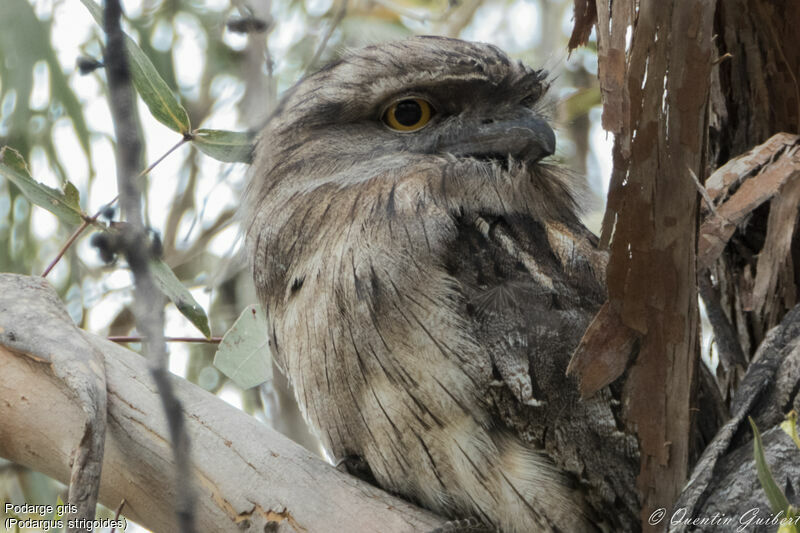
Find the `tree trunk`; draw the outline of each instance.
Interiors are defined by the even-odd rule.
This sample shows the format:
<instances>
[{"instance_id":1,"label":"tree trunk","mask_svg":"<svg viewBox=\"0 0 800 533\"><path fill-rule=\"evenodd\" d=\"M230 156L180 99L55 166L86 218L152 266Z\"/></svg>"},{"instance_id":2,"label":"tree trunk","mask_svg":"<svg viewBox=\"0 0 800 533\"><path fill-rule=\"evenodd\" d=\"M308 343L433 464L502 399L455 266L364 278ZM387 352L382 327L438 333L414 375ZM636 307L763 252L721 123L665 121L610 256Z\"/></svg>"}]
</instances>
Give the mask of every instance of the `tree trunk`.
<instances>
[{"instance_id":1,"label":"tree trunk","mask_svg":"<svg viewBox=\"0 0 800 533\"><path fill-rule=\"evenodd\" d=\"M643 528L704 529L702 519L723 511L738 525L754 516L743 516L751 508L763 518L771 510L756 475L748 416L753 416L764 434L767 459L791 499L798 494L800 452L777 427L789 410L799 408L800 374L797 356L799 310L789 314L798 301L800 242L796 228L800 201L800 143L796 135L800 121L800 50L794 45L796 28L800 26L800 4L790 1L655 2L576 0L572 48L587 41L592 25L597 27L600 84L604 103L603 126L615 134L614 169L601 242L610 246L609 300L582 341L569 367L589 392L616 380L624 382L633 406L625 418L637 432L642 462L638 483ZM696 326L691 305L698 282L716 338L718 396L712 388L692 385L699 358L691 340ZM726 399L732 417L718 432L694 468L689 485L683 488L684 476L708 441L703 438L718 414L715 398ZM704 198L700 228L693 225L697 215L689 198ZM639 352L629 358L629 346L641 345ZM691 393L699 393L694 402L680 403ZM685 424L690 409L697 413L691 424ZM672 503L682 487L684 491L676 505Z\"/></svg>"},{"instance_id":2,"label":"tree trunk","mask_svg":"<svg viewBox=\"0 0 800 533\"><path fill-rule=\"evenodd\" d=\"M800 50L797 46L797 29L800 25L800 3L792 0L769 1L719 0L717 7L715 28L718 62L713 72L711 99L711 117L709 131L709 160L715 169L729 160L746 152L779 132L797 133L800 129ZM800 242L795 231L788 257L777 259L788 263L784 265L762 265L767 269L779 269L768 294L760 293L754 301L754 291L760 268L757 257L766 249L771 203L765 203L753 212L751 217L735 234L731 243L711 270L722 309L731 325L746 357L751 358L769 329L776 326L798 300L800 280ZM737 377L723 370L721 377L724 383L731 382L726 392L735 386ZM796 223L797 212L787 220L778 221L784 228Z\"/></svg>"},{"instance_id":3,"label":"tree trunk","mask_svg":"<svg viewBox=\"0 0 800 533\"><path fill-rule=\"evenodd\" d=\"M795 135L779 135L781 131L796 134L800 129L800 50L796 45L796 32L800 24L800 4L792 0L771 1L718 0L715 18L716 65L712 72L709 135L709 165L716 169L724 184L710 180L706 185L720 212L736 196L747 201L746 216L741 216L726 245L700 285L714 330L719 356L717 375L721 390L730 404L731 417L706 450L674 510L686 517L712 517L715 513L732 519L733 527L747 526L747 531L775 531L778 525L759 481L753 457L752 432L746 418L751 416L762 433L767 461L778 484L794 506L800 505L800 451L778 427L788 411L800 409L800 309L797 305L800 285L800 234L797 230L800 200L800 143ZM670 529L677 531L704 530L705 524L676 523ZM738 156L752 163L738 167L729 161Z\"/></svg>"}]
</instances>

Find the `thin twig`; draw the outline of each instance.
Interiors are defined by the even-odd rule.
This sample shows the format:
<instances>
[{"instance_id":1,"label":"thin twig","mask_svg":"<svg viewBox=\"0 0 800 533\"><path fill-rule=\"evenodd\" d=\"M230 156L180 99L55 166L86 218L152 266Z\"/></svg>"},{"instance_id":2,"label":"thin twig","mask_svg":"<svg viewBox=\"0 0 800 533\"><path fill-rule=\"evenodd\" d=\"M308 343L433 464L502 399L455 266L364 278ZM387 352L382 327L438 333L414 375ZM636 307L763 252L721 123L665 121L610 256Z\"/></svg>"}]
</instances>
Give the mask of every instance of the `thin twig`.
<instances>
[{"instance_id":1,"label":"thin twig","mask_svg":"<svg viewBox=\"0 0 800 533\"><path fill-rule=\"evenodd\" d=\"M45 269L41 275L43 278L46 277L59 261L74 242L89 225L91 223L86 219L84 219L79 227L75 231L61 248L58 253Z\"/></svg>"},{"instance_id":2,"label":"thin twig","mask_svg":"<svg viewBox=\"0 0 800 533\"><path fill-rule=\"evenodd\" d=\"M106 204L95 214L91 217L84 217L81 224L64 244L54 258L48 265L43 272L41 276L46 277L56 265L78 238L90 225L94 223L101 214L118 200L119 196L115 196L111 201ZM187 134L175 145L145 169L137 175L139 178L150 173L153 169L169 155L183 144L192 139L192 134Z\"/></svg>"},{"instance_id":3,"label":"thin twig","mask_svg":"<svg viewBox=\"0 0 800 533\"><path fill-rule=\"evenodd\" d=\"M687 166L690 175L698 191L708 207L710 212L715 216L713 217L720 217L713 202L709 195L707 190L699 180L699 179L695 173L691 168Z\"/></svg>"},{"instance_id":4,"label":"thin twig","mask_svg":"<svg viewBox=\"0 0 800 533\"><path fill-rule=\"evenodd\" d=\"M77 239L86 229L90 225L94 224L101 214L118 200L118 196L115 196L112 200L99 209L92 217L83 217L82 223L75 231L65 244L61 248L56 256L46 268L42 274L42 277L46 277Z\"/></svg>"},{"instance_id":5,"label":"thin twig","mask_svg":"<svg viewBox=\"0 0 800 533\"><path fill-rule=\"evenodd\" d=\"M117 195L116 197L102 207L91 217L83 217L82 223L75 231L65 244L61 248L56 256L47 267L42 274L42 277L46 277L71 246L89 225L94 224L99 216L107 209L117 201L118 197Z\"/></svg>"},{"instance_id":6,"label":"thin twig","mask_svg":"<svg viewBox=\"0 0 800 533\"><path fill-rule=\"evenodd\" d=\"M734 58L732 57L734 56L730 53L725 53L725 54L719 57L711 63L713 64L711 65L716 65L726 60Z\"/></svg>"},{"instance_id":7,"label":"thin twig","mask_svg":"<svg viewBox=\"0 0 800 533\"><path fill-rule=\"evenodd\" d=\"M309 75L314 67L315 67L326 47L330 38L335 30L346 14L348 0L342 0L339 8L335 14L323 38L314 55L305 68L305 75Z\"/></svg>"},{"instance_id":8,"label":"thin twig","mask_svg":"<svg viewBox=\"0 0 800 533\"><path fill-rule=\"evenodd\" d=\"M117 181L122 215L128 223L119 234L119 248L125 255L134 277L135 286L134 313L138 329L147 340L144 344L152 377L156 385L166 415L175 462L176 512L178 529L184 533L192 533L196 530L194 514L195 498L191 474L189 437L185 425L181 403L175 395L167 366L166 345L164 341L164 310L163 297L155 285L149 266L152 250L146 232L142 215L142 199L137 184L137 167L142 148L134 117L135 107L134 93L125 50L124 36L120 25L121 11L120 0L105 0L104 24L107 41L105 60L109 91L109 101L116 141ZM186 136L175 148L187 140Z\"/></svg>"},{"instance_id":9,"label":"thin twig","mask_svg":"<svg viewBox=\"0 0 800 533\"><path fill-rule=\"evenodd\" d=\"M127 499L123 498L120 503L116 510L114 520L115 522L119 520L122 510L126 504L126 500ZM116 527L117 526L115 526L111 528L110 533L115 533Z\"/></svg>"},{"instance_id":10,"label":"thin twig","mask_svg":"<svg viewBox=\"0 0 800 533\"><path fill-rule=\"evenodd\" d=\"M196 343L219 344L223 337L212 337L208 338L202 337L164 337L164 342L177 342ZM140 343L144 341L143 337L135 336L108 336L107 340L118 343Z\"/></svg>"},{"instance_id":11,"label":"thin twig","mask_svg":"<svg viewBox=\"0 0 800 533\"><path fill-rule=\"evenodd\" d=\"M143 171L139 173L138 177L141 177L150 173L156 165L157 165L161 162L174 151L187 142L193 139L193 133L188 133L183 136L183 138Z\"/></svg>"}]
</instances>

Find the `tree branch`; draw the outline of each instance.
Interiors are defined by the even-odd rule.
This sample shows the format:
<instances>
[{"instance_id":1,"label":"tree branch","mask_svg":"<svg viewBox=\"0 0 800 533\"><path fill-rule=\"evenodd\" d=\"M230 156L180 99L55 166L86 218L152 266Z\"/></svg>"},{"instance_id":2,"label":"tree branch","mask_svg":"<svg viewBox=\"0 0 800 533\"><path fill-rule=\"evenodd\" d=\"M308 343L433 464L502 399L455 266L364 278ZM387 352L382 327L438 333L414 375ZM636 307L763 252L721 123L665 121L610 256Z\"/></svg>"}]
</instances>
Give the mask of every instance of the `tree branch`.
<instances>
[{"instance_id":1,"label":"tree branch","mask_svg":"<svg viewBox=\"0 0 800 533\"><path fill-rule=\"evenodd\" d=\"M160 399L144 358L74 326L51 287L42 279L0 274L0 294L7 305L0 302L0 425L0 456L32 468L67 483L70 477L70 455L84 434L81 401L59 375L57 361L70 357L73 364L95 365L89 358L92 353L102 354L108 393L108 424L100 501L114 509L124 497L127 517L159 533L177 531L174 512L175 468ZM337 470L253 418L185 380L171 376L176 394L184 400L185 427L193 442L191 462L198 492L196 519L207 532L264 531L269 525L278 531L323 532L359 531L406 532L431 530L445 521Z\"/></svg>"},{"instance_id":2,"label":"tree branch","mask_svg":"<svg viewBox=\"0 0 800 533\"><path fill-rule=\"evenodd\" d=\"M190 464L190 440L185 427L180 399L174 393L167 370L167 355L163 332L164 322L164 299L157 289L149 267L149 260L153 254L147 238L141 211L142 206L141 193L138 189L137 170L142 146L139 138L134 115L135 103L133 87L125 50L124 37L120 24L121 8L119 0L105 0L104 27L107 37L105 61L109 90L109 103L117 143L115 147L118 191L123 215L129 224L121 229L119 241L135 280L134 314L138 329L145 338L144 350L150 360L150 371L158 389L170 430L169 440L172 444L176 466L176 489L174 493L175 510L182 533L193 533L195 529L194 509L195 505L194 482L190 475L192 468ZM190 138L186 136L168 154Z\"/></svg>"}]
</instances>

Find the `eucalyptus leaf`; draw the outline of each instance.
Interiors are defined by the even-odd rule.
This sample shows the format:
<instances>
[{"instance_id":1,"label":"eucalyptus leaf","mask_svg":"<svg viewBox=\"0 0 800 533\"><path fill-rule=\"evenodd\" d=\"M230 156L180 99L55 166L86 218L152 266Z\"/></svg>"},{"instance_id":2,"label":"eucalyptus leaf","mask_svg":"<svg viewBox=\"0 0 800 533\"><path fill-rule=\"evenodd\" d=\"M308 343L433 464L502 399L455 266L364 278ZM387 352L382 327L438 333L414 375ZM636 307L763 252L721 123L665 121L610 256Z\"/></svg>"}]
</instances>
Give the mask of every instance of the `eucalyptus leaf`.
<instances>
[{"instance_id":1,"label":"eucalyptus leaf","mask_svg":"<svg viewBox=\"0 0 800 533\"><path fill-rule=\"evenodd\" d=\"M195 325L207 339L211 336L207 315L202 307L196 301L188 290L177 277L166 263L159 259L152 259L149 264L154 281L161 292L167 296L175 305L181 314L182 314L194 325Z\"/></svg>"},{"instance_id":2,"label":"eucalyptus leaf","mask_svg":"<svg viewBox=\"0 0 800 533\"><path fill-rule=\"evenodd\" d=\"M793 410L786 415L786 419L781 423L780 427L786 434L790 436L797 447L800 448L800 437L798 434L798 413Z\"/></svg>"},{"instance_id":3,"label":"eucalyptus leaf","mask_svg":"<svg viewBox=\"0 0 800 533\"><path fill-rule=\"evenodd\" d=\"M125 34L125 44L131 73L134 86L154 117L160 122L169 128L183 134L188 134L191 129L190 121L187 113L149 59L134 40ZM103 28L103 12L101 7L92 0L81 0L98 24Z\"/></svg>"},{"instance_id":4,"label":"eucalyptus leaf","mask_svg":"<svg viewBox=\"0 0 800 533\"><path fill-rule=\"evenodd\" d=\"M215 355L214 364L217 368L243 389L251 388L272 378L271 356L269 346L267 323L263 309L257 305L251 305L244 310L223 338Z\"/></svg>"},{"instance_id":5,"label":"eucalyptus leaf","mask_svg":"<svg viewBox=\"0 0 800 533\"><path fill-rule=\"evenodd\" d=\"M33 179L23 158L16 150L7 146L0 149L0 174L7 178L18 187L30 202L51 212L63 222L73 225L81 224L82 214L79 203L79 193L73 184L67 182L63 191L45 185Z\"/></svg>"},{"instance_id":6,"label":"eucalyptus leaf","mask_svg":"<svg viewBox=\"0 0 800 533\"><path fill-rule=\"evenodd\" d=\"M213 158L225 162L236 162L251 163L254 146L254 135L248 132L237 132L220 130L198 129L193 134L193 143L199 150Z\"/></svg>"},{"instance_id":7,"label":"eucalyptus leaf","mask_svg":"<svg viewBox=\"0 0 800 533\"><path fill-rule=\"evenodd\" d=\"M789 503L786 497L775 481L765 457L763 449L763 445L760 433L752 418L748 417L754 436L753 444L754 448L754 457L759 481L768 498L773 512L776 513L783 511L785 514L789 509Z\"/></svg>"}]
</instances>

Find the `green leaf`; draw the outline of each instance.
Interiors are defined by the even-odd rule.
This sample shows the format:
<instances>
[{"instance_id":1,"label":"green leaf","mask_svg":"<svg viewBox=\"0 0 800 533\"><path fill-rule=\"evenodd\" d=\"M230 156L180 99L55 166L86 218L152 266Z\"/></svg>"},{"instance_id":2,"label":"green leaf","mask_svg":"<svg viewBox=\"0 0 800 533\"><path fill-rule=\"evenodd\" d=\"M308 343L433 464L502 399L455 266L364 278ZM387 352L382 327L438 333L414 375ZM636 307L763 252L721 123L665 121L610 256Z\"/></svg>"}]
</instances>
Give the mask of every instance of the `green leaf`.
<instances>
[{"instance_id":1,"label":"green leaf","mask_svg":"<svg viewBox=\"0 0 800 533\"><path fill-rule=\"evenodd\" d=\"M760 433L752 418L748 417L754 436L754 457L759 481L768 498L773 512L777 513L781 511L786 512L789 510L789 503L783 492L778 486L774 479L764 456L763 445Z\"/></svg>"},{"instance_id":2,"label":"green leaf","mask_svg":"<svg viewBox=\"0 0 800 533\"><path fill-rule=\"evenodd\" d=\"M187 112L178 101L170 88L159 74L150 60L132 38L125 34L125 44L134 86L154 117L160 122L173 130L183 134L189 133L191 129L190 121ZM103 12L101 7L92 0L81 0L98 24L103 28Z\"/></svg>"},{"instance_id":3,"label":"green leaf","mask_svg":"<svg viewBox=\"0 0 800 533\"><path fill-rule=\"evenodd\" d=\"M44 208L54 214L63 222L74 225L80 224L82 220L82 214L79 203L79 193L73 184L67 182L64 191L52 188L33 179L23 158L17 151L5 145L0 151L0 174L7 178L18 187L30 202Z\"/></svg>"},{"instance_id":4,"label":"green leaf","mask_svg":"<svg viewBox=\"0 0 800 533\"><path fill-rule=\"evenodd\" d=\"M242 388L246 389L260 384L272 378L271 354L269 348L269 341L266 317L261 306L251 305L245 309L223 338L215 355L214 364L217 368Z\"/></svg>"},{"instance_id":5,"label":"green leaf","mask_svg":"<svg viewBox=\"0 0 800 533\"><path fill-rule=\"evenodd\" d=\"M167 296L175 305L180 312L194 325L195 325L207 339L211 336L207 315L202 307L196 301L188 290L181 282L166 263L159 259L152 259L149 264L155 283L161 292Z\"/></svg>"},{"instance_id":6,"label":"green leaf","mask_svg":"<svg viewBox=\"0 0 800 533\"><path fill-rule=\"evenodd\" d=\"M798 436L798 430L797 426L798 414L796 411L792 410L786 415L786 419L782 422L780 426L782 430L790 436L798 448L800 448L800 436Z\"/></svg>"},{"instance_id":7,"label":"green leaf","mask_svg":"<svg viewBox=\"0 0 800 533\"><path fill-rule=\"evenodd\" d=\"M134 86L150 110L151 114L159 121L171 129L180 133L185 134L191 130L190 120L186 111L177 100L167 84L160 76L152 63L131 38L126 36L126 44Z\"/></svg>"},{"instance_id":8,"label":"green leaf","mask_svg":"<svg viewBox=\"0 0 800 533\"><path fill-rule=\"evenodd\" d=\"M55 512L53 518L55 521L63 519L64 515L65 506L63 500L59 494L56 501Z\"/></svg>"},{"instance_id":9,"label":"green leaf","mask_svg":"<svg viewBox=\"0 0 800 533\"><path fill-rule=\"evenodd\" d=\"M781 523L776 533L799 533L797 527L789 517L781 519Z\"/></svg>"},{"instance_id":10,"label":"green leaf","mask_svg":"<svg viewBox=\"0 0 800 533\"><path fill-rule=\"evenodd\" d=\"M101 28L103 27L103 8L92 0L81 0L81 1Z\"/></svg>"},{"instance_id":11,"label":"green leaf","mask_svg":"<svg viewBox=\"0 0 800 533\"><path fill-rule=\"evenodd\" d=\"M194 132L192 141L197 148L204 153L220 161L227 162L236 162L251 163L254 146L254 134L247 132L236 132L220 130L199 129Z\"/></svg>"}]
</instances>

